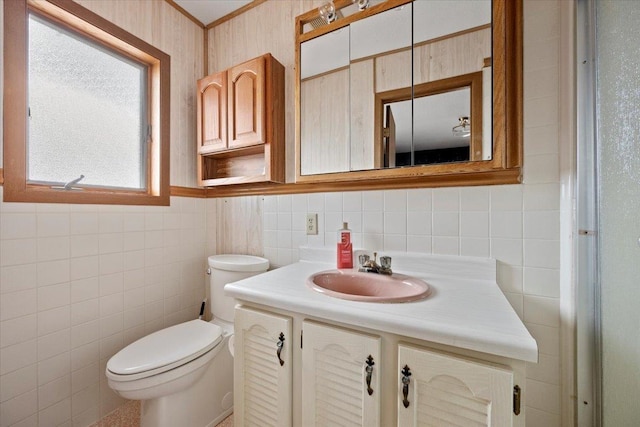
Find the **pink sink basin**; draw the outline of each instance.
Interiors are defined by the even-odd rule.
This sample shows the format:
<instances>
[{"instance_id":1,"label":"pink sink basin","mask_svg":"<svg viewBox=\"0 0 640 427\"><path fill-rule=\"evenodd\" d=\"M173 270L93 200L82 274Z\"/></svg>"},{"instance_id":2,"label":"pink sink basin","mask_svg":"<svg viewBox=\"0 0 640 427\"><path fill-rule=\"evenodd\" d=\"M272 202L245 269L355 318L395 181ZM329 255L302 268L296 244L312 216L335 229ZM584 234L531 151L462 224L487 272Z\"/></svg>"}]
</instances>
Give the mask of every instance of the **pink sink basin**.
<instances>
[{"instance_id":1,"label":"pink sink basin","mask_svg":"<svg viewBox=\"0 0 640 427\"><path fill-rule=\"evenodd\" d=\"M314 274L307 279L307 286L316 291L332 297L356 301L391 303L414 301L425 298L429 295L430 291L429 285L423 280L395 273L390 276L359 272L352 270L329 270Z\"/></svg>"}]
</instances>

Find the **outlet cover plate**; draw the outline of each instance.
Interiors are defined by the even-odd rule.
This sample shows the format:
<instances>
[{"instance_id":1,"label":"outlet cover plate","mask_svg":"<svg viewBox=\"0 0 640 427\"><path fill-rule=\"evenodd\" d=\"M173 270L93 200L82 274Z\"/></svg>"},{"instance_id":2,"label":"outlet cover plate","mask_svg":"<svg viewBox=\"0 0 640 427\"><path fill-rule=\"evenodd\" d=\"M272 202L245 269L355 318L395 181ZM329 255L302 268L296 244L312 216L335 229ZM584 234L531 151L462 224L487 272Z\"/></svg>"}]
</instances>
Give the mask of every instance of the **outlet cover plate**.
<instances>
[{"instance_id":1,"label":"outlet cover plate","mask_svg":"<svg viewBox=\"0 0 640 427\"><path fill-rule=\"evenodd\" d=\"M318 233L317 217L317 213L307 213L306 226L306 234L309 235L317 235Z\"/></svg>"}]
</instances>

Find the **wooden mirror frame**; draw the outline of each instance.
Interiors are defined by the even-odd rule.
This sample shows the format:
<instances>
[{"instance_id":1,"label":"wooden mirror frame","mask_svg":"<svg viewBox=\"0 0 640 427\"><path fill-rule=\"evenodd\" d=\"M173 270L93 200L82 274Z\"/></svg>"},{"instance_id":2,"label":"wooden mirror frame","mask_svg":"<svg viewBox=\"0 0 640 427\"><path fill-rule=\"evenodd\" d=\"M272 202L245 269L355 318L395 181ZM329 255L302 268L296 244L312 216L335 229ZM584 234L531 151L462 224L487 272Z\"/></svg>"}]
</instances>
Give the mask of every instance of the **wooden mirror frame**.
<instances>
[{"instance_id":1,"label":"wooden mirror frame","mask_svg":"<svg viewBox=\"0 0 640 427\"><path fill-rule=\"evenodd\" d=\"M334 191L401 188L510 184L521 183L522 151L522 91L523 79L522 64L523 60L522 11L522 0L492 0L492 7L493 125L492 160L405 167L392 169L378 169L307 175L301 175L301 88L300 69L301 43L346 26L353 22L414 1L410 0L388 0L379 4L305 33L303 26L320 17L318 8L296 17L296 42L295 49L296 63L295 108L296 120L295 129L296 185L315 191ZM351 4L351 0L333 0L337 10Z\"/></svg>"}]
</instances>

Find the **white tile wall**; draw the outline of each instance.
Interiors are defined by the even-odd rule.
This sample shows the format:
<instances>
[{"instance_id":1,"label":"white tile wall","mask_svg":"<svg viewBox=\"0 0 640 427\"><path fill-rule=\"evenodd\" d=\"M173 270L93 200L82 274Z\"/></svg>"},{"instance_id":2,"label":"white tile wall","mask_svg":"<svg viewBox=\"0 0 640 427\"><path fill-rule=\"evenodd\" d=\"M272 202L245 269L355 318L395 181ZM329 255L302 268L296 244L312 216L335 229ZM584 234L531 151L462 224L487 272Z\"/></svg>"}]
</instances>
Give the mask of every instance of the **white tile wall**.
<instances>
[{"instance_id":1,"label":"white tile wall","mask_svg":"<svg viewBox=\"0 0 640 427\"><path fill-rule=\"evenodd\" d=\"M0 426L23 425L90 425L123 402L108 387L103 373L107 359L125 345L152 331L196 317L206 288L207 222L206 201L173 197L170 207L147 207L25 204L0 202Z\"/></svg>"}]
</instances>

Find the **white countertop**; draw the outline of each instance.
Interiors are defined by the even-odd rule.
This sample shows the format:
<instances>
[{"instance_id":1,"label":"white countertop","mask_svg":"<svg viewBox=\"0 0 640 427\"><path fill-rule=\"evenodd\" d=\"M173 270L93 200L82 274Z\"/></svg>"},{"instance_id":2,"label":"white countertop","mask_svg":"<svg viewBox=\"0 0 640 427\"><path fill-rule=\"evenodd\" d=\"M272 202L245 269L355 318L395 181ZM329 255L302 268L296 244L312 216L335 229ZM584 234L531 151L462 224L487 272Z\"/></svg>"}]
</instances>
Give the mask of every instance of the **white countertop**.
<instances>
[{"instance_id":1,"label":"white countertop","mask_svg":"<svg viewBox=\"0 0 640 427\"><path fill-rule=\"evenodd\" d=\"M301 261L266 273L226 285L224 293L241 301L246 301L319 318L442 344L530 362L537 362L538 356L537 344L513 309L496 283L496 260L479 258L397 253L384 253L393 256L393 271L420 278L428 283L432 290L430 296L423 300L403 303L377 303L349 301L324 295L311 289L305 283L308 276L319 271L335 269L334 251L323 249L300 248Z\"/></svg>"}]
</instances>

